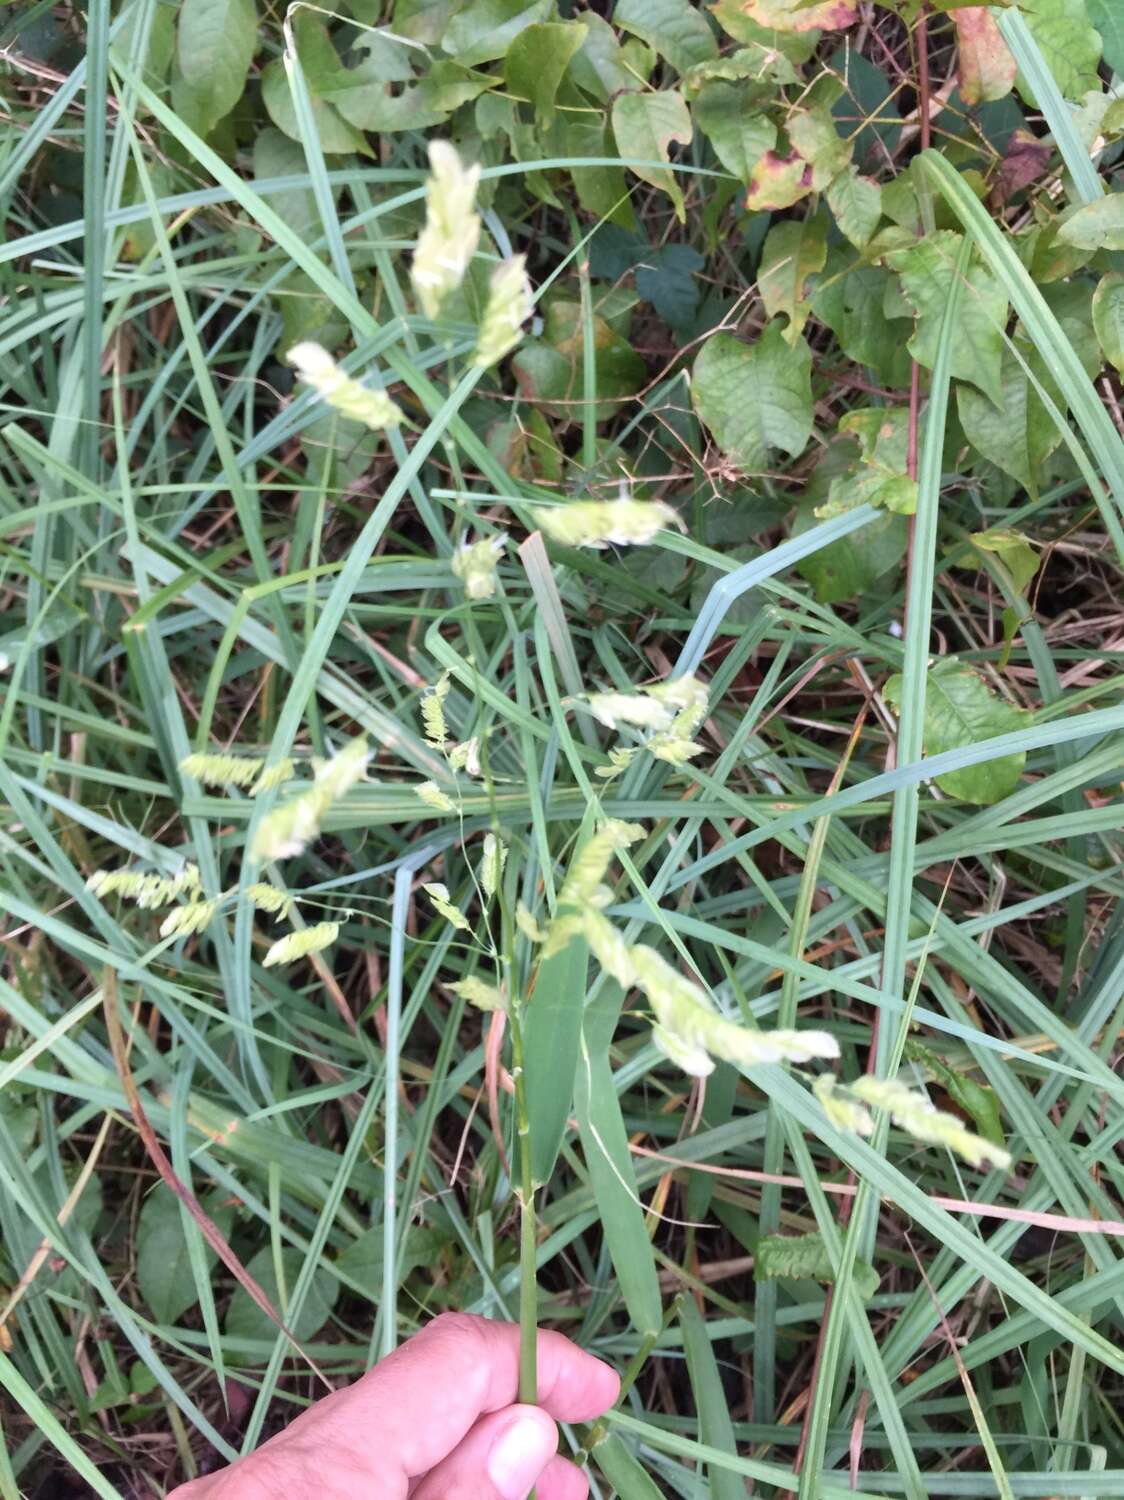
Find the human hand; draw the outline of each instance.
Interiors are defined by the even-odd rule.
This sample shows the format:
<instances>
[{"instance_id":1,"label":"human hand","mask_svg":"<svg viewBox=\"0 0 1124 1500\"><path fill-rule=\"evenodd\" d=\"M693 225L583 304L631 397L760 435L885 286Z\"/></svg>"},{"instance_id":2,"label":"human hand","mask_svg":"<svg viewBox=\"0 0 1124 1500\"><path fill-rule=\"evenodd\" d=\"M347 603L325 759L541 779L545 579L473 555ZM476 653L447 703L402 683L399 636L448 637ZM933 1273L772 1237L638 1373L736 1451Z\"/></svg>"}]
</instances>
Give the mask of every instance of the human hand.
<instances>
[{"instance_id":1,"label":"human hand","mask_svg":"<svg viewBox=\"0 0 1124 1500\"><path fill-rule=\"evenodd\" d=\"M589 1488L580 1470L558 1454L556 1421L589 1422L613 1405L620 1390L619 1378L611 1368L552 1331L538 1333L538 1406L518 1405L519 1328L464 1314L444 1314L351 1386L321 1400L260 1449L225 1470L176 1489L168 1500L437 1500L525 1500L533 1487L539 1500L584 1500Z\"/></svg>"}]
</instances>

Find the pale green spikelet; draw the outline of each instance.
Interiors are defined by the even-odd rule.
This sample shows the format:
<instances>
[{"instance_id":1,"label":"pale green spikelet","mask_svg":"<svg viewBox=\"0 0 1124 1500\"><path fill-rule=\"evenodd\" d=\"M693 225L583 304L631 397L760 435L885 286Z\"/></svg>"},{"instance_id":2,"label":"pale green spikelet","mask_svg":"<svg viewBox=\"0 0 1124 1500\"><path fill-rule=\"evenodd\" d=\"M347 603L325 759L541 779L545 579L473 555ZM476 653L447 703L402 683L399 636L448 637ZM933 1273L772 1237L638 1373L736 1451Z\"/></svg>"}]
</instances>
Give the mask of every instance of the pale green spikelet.
<instances>
[{"instance_id":1,"label":"pale green spikelet","mask_svg":"<svg viewBox=\"0 0 1124 1500\"><path fill-rule=\"evenodd\" d=\"M444 747L447 741L448 734L443 705L450 690L450 673L444 672L438 681L424 691L420 701L420 707L425 738L428 743L439 749Z\"/></svg>"},{"instance_id":2,"label":"pale green spikelet","mask_svg":"<svg viewBox=\"0 0 1124 1500\"><path fill-rule=\"evenodd\" d=\"M813 1085L813 1092L823 1108L830 1122L836 1127L865 1137L873 1134L874 1122L869 1111L860 1103L837 1090L837 1081L832 1073L818 1075Z\"/></svg>"},{"instance_id":3,"label":"pale green spikelet","mask_svg":"<svg viewBox=\"0 0 1124 1500\"><path fill-rule=\"evenodd\" d=\"M599 827L572 862L558 896L559 906L587 906L595 901L597 892L614 853L621 849L625 849L645 837L646 831L641 825L628 823L617 819L608 819Z\"/></svg>"},{"instance_id":4,"label":"pale green spikelet","mask_svg":"<svg viewBox=\"0 0 1124 1500\"><path fill-rule=\"evenodd\" d=\"M608 751L609 765L595 768L595 774L602 779L609 780L619 776L631 763L639 751L639 747L628 748L622 747L614 747Z\"/></svg>"},{"instance_id":5,"label":"pale green spikelet","mask_svg":"<svg viewBox=\"0 0 1124 1500\"><path fill-rule=\"evenodd\" d=\"M470 924L467 917L452 901L447 886L439 881L422 885L423 889L430 899L436 910L457 930L470 930Z\"/></svg>"},{"instance_id":6,"label":"pale green spikelet","mask_svg":"<svg viewBox=\"0 0 1124 1500\"><path fill-rule=\"evenodd\" d=\"M482 600L494 597L497 583L497 562L508 540L505 532L459 546L454 553L450 565L454 575L464 583L467 596L471 599Z\"/></svg>"},{"instance_id":7,"label":"pale green spikelet","mask_svg":"<svg viewBox=\"0 0 1124 1500\"><path fill-rule=\"evenodd\" d=\"M288 963L324 950L337 940L340 928L339 923L324 921L299 931L295 931L276 941L270 948L262 961L265 968Z\"/></svg>"},{"instance_id":8,"label":"pale green spikelet","mask_svg":"<svg viewBox=\"0 0 1124 1500\"><path fill-rule=\"evenodd\" d=\"M114 895L136 903L142 909L155 909L169 904L185 893L192 896L200 889L200 875L196 865L188 861L176 875L170 876L128 870L112 871L100 870L93 873L86 881L86 888L103 901Z\"/></svg>"},{"instance_id":9,"label":"pale green spikelet","mask_svg":"<svg viewBox=\"0 0 1124 1500\"><path fill-rule=\"evenodd\" d=\"M455 811L456 804L434 781L430 780L419 784L413 788L416 796L428 807L435 811L442 812Z\"/></svg>"},{"instance_id":10,"label":"pale green spikelet","mask_svg":"<svg viewBox=\"0 0 1124 1500\"><path fill-rule=\"evenodd\" d=\"M588 908L578 916L581 932L602 969L613 977L626 990L637 982L631 950L622 933L599 911L593 908Z\"/></svg>"},{"instance_id":11,"label":"pale green spikelet","mask_svg":"<svg viewBox=\"0 0 1124 1500\"><path fill-rule=\"evenodd\" d=\"M447 757L451 769L455 771L464 771L471 776L478 776L482 773L479 755L479 738L475 736L468 740L454 745L449 749Z\"/></svg>"},{"instance_id":12,"label":"pale green spikelet","mask_svg":"<svg viewBox=\"0 0 1124 1500\"><path fill-rule=\"evenodd\" d=\"M430 174L426 186L426 223L418 239L411 267L411 280L425 316L435 320L447 296L461 284L479 242L481 222L475 210L475 198L480 175L480 166L465 167L457 150L448 141L434 140L429 143Z\"/></svg>"},{"instance_id":13,"label":"pale green spikelet","mask_svg":"<svg viewBox=\"0 0 1124 1500\"><path fill-rule=\"evenodd\" d=\"M161 925L159 931L162 937L184 937L203 932L212 920L220 904L217 898L207 900L199 899L176 907L168 913Z\"/></svg>"},{"instance_id":14,"label":"pale green spikelet","mask_svg":"<svg viewBox=\"0 0 1124 1500\"><path fill-rule=\"evenodd\" d=\"M293 908L294 900L292 896L265 882L256 882L246 887L246 895L256 909L275 915L278 921L288 918Z\"/></svg>"},{"instance_id":15,"label":"pale green spikelet","mask_svg":"<svg viewBox=\"0 0 1124 1500\"><path fill-rule=\"evenodd\" d=\"M179 762L180 769L204 785L227 788L232 787L245 788L258 779L265 763L262 758L252 758L223 753L192 753Z\"/></svg>"},{"instance_id":16,"label":"pale green spikelet","mask_svg":"<svg viewBox=\"0 0 1124 1500\"><path fill-rule=\"evenodd\" d=\"M669 734L656 736L646 747L655 758L675 766L682 766L704 752L705 747L698 742Z\"/></svg>"},{"instance_id":17,"label":"pale green spikelet","mask_svg":"<svg viewBox=\"0 0 1124 1500\"><path fill-rule=\"evenodd\" d=\"M254 838L251 852L256 859L273 861L296 856L318 835L323 820L332 804L363 777L369 757L369 750L365 737L359 735L327 760L314 763L314 778L311 786L267 814L259 825Z\"/></svg>"},{"instance_id":18,"label":"pale green spikelet","mask_svg":"<svg viewBox=\"0 0 1124 1500\"><path fill-rule=\"evenodd\" d=\"M326 349L311 341L303 341L290 348L286 358L297 370L302 380L312 387L327 404L345 416L376 431L400 424L404 419L404 411L384 392L368 388L345 372Z\"/></svg>"},{"instance_id":19,"label":"pale green spikelet","mask_svg":"<svg viewBox=\"0 0 1124 1500\"><path fill-rule=\"evenodd\" d=\"M664 502L623 498L609 501L573 501L555 506L532 506L530 512L535 524L551 538L566 546L604 548L610 545L640 545L648 543L661 531L680 524L678 514Z\"/></svg>"},{"instance_id":20,"label":"pale green spikelet","mask_svg":"<svg viewBox=\"0 0 1124 1500\"><path fill-rule=\"evenodd\" d=\"M715 1063L702 1044L688 1041L658 1024L653 1025L651 1032L652 1041L663 1054L684 1072L693 1077L705 1077L715 1070Z\"/></svg>"},{"instance_id":21,"label":"pale green spikelet","mask_svg":"<svg viewBox=\"0 0 1124 1500\"><path fill-rule=\"evenodd\" d=\"M315 784L326 793L332 802L340 798L363 778L370 758L370 750L365 736L357 736L324 761L315 762Z\"/></svg>"},{"instance_id":22,"label":"pale green spikelet","mask_svg":"<svg viewBox=\"0 0 1124 1500\"><path fill-rule=\"evenodd\" d=\"M489 901L493 898L500 884L507 856L507 850L504 844L490 831L485 836L483 843L483 852L479 872L479 878L486 897Z\"/></svg>"},{"instance_id":23,"label":"pale green spikelet","mask_svg":"<svg viewBox=\"0 0 1124 1500\"><path fill-rule=\"evenodd\" d=\"M786 1062L803 1062L815 1058L838 1058L839 1044L830 1033L811 1030L752 1031L720 1016L706 992L679 972L647 945L635 945L630 952L637 982L652 1006L660 1032L655 1039L665 1050L668 1036L682 1053L696 1056L701 1049L713 1056L747 1067Z\"/></svg>"},{"instance_id":24,"label":"pale green spikelet","mask_svg":"<svg viewBox=\"0 0 1124 1500\"><path fill-rule=\"evenodd\" d=\"M451 991L460 996L478 1009L488 1012L507 1010L506 1001L502 988L491 985L475 976L471 976L447 986Z\"/></svg>"},{"instance_id":25,"label":"pale green spikelet","mask_svg":"<svg viewBox=\"0 0 1124 1500\"><path fill-rule=\"evenodd\" d=\"M850 1092L864 1104L887 1111L896 1125L919 1142L945 1146L976 1167L991 1164L1002 1169L1010 1168L1012 1158L1006 1150L969 1131L957 1116L937 1109L924 1093L912 1090L898 1080L886 1080L865 1074L850 1085Z\"/></svg>"},{"instance_id":26,"label":"pale green spikelet","mask_svg":"<svg viewBox=\"0 0 1124 1500\"><path fill-rule=\"evenodd\" d=\"M293 777L295 773L295 765L292 759L285 757L271 765L267 765L249 789L251 796L258 796L275 789Z\"/></svg>"},{"instance_id":27,"label":"pale green spikelet","mask_svg":"<svg viewBox=\"0 0 1124 1500\"><path fill-rule=\"evenodd\" d=\"M586 700L593 716L606 727L616 729L621 723L636 727L663 729L670 726L675 716L675 710L644 692L634 693L606 692L589 694Z\"/></svg>"},{"instance_id":28,"label":"pale green spikelet","mask_svg":"<svg viewBox=\"0 0 1124 1500\"><path fill-rule=\"evenodd\" d=\"M472 363L480 368L488 368L503 358L518 345L523 335L523 325L532 314L534 306L531 287L526 274L526 259L521 253L503 260L492 274L487 305L479 330Z\"/></svg>"},{"instance_id":29,"label":"pale green spikelet","mask_svg":"<svg viewBox=\"0 0 1124 1500\"><path fill-rule=\"evenodd\" d=\"M517 901L515 913L515 920L518 930L534 944L539 945L546 941L547 933L522 901Z\"/></svg>"}]
</instances>

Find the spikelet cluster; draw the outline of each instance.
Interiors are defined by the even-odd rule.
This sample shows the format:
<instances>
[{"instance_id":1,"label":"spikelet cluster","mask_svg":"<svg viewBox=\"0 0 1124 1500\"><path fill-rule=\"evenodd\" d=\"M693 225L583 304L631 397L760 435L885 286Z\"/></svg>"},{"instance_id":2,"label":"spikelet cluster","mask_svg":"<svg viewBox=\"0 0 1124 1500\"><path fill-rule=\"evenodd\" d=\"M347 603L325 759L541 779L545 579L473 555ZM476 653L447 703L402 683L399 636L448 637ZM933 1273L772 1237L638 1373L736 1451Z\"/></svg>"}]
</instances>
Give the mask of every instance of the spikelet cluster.
<instances>
[{"instance_id":1,"label":"spikelet cluster","mask_svg":"<svg viewBox=\"0 0 1124 1500\"><path fill-rule=\"evenodd\" d=\"M347 374L323 347L313 341L303 341L288 349L287 360L297 369L301 379L313 388L328 405L346 417L376 431L400 424L405 419L402 410L385 392L371 389Z\"/></svg>"},{"instance_id":2,"label":"spikelet cluster","mask_svg":"<svg viewBox=\"0 0 1124 1500\"><path fill-rule=\"evenodd\" d=\"M414 786L415 794L425 806L434 811L441 812L455 811L456 803L431 779Z\"/></svg>"},{"instance_id":3,"label":"spikelet cluster","mask_svg":"<svg viewBox=\"0 0 1124 1500\"><path fill-rule=\"evenodd\" d=\"M621 498L608 501L578 500L554 506L533 506L530 510L534 523L552 539L566 546L602 549L610 545L640 545L648 543L661 531L680 524L677 513L665 502Z\"/></svg>"},{"instance_id":4,"label":"spikelet cluster","mask_svg":"<svg viewBox=\"0 0 1124 1500\"><path fill-rule=\"evenodd\" d=\"M444 672L437 682L423 692L420 703L424 735L427 742L436 748L443 749L447 742L448 734L443 705L450 689L450 673Z\"/></svg>"},{"instance_id":5,"label":"spikelet cluster","mask_svg":"<svg viewBox=\"0 0 1124 1500\"><path fill-rule=\"evenodd\" d=\"M500 885L507 856L507 848L492 832L485 834L479 877L486 899L491 900Z\"/></svg>"},{"instance_id":6,"label":"spikelet cluster","mask_svg":"<svg viewBox=\"0 0 1124 1500\"><path fill-rule=\"evenodd\" d=\"M526 273L525 256L518 254L503 261L492 274L488 300L478 334L472 363L481 368L491 367L518 345L522 337L523 326L533 311L532 291Z\"/></svg>"},{"instance_id":7,"label":"spikelet cluster","mask_svg":"<svg viewBox=\"0 0 1124 1500\"><path fill-rule=\"evenodd\" d=\"M417 242L411 268L411 280L426 318L435 319L448 296L461 284L479 242L482 223L474 208L480 173L480 166L465 167L458 152L448 141L434 140L429 143L430 174L426 186L426 222Z\"/></svg>"},{"instance_id":8,"label":"spikelet cluster","mask_svg":"<svg viewBox=\"0 0 1124 1500\"><path fill-rule=\"evenodd\" d=\"M275 915L277 921L286 919L291 913L294 905L294 898L271 884L263 882L255 882L246 887L246 895L256 909Z\"/></svg>"},{"instance_id":9,"label":"spikelet cluster","mask_svg":"<svg viewBox=\"0 0 1124 1500\"><path fill-rule=\"evenodd\" d=\"M423 889L429 897L436 910L457 930L469 930L470 924L467 917L452 901L447 886L439 882L423 884Z\"/></svg>"},{"instance_id":10,"label":"spikelet cluster","mask_svg":"<svg viewBox=\"0 0 1124 1500\"><path fill-rule=\"evenodd\" d=\"M292 759L285 758L268 766L263 758L238 756L224 753L193 753L180 762L180 769L205 785L228 789L234 787L246 789L254 796L275 788L293 776L295 768Z\"/></svg>"},{"instance_id":11,"label":"spikelet cluster","mask_svg":"<svg viewBox=\"0 0 1124 1500\"><path fill-rule=\"evenodd\" d=\"M686 675L628 693L614 692L588 694L586 703L597 720L613 730L622 725L653 731L642 747L657 758L679 767L702 752L704 748L692 738L705 719L708 707L707 687L692 675ZM598 774L607 779L618 774L627 766L635 751L619 748L610 751L610 766L599 768Z\"/></svg>"},{"instance_id":12,"label":"spikelet cluster","mask_svg":"<svg viewBox=\"0 0 1124 1500\"><path fill-rule=\"evenodd\" d=\"M497 583L497 564L507 541L507 533L501 533L458 546L451 560L452 571L464 584L467 596L474 600L482 600L494 597Z\"/></svg>"},{"instance_id":13,"label":"spikelet cluster","mask_svg":"<svg viewBox=\"0 0 1124 1500\"><path fill-rule=\"evenodd\" d=\"M271 946L263 960L263 967L270 967L288 963L321 951L336 941L339 933L339 923L325 921L299 931L295 931L278 940Z\"/></svg>"},{"instance_id":14,"label":"spikelet cluster","mask_svg":"<svg viewBox=\"0 0 1124 1500\"><path fill-rule=\"evenodd\" d=\"M363 777L370 756L365 737L357 737L326 761L315 763L313 782L307 789L267 814L260 823L253 842L253 856L260 860L279 860L300 854L318 834L324 817L332 805Z\"/></svg>"},{"instance_id":15,"label":"spikelet cluster","mask_svg":"<svg viewBox=\"0 0 1124 1500\"><path fill-rule=\"evenodd\" d=\"M1011 1156L1006 1150L971 1132L956 1115L937 1109L923 1092L912 1090L899 1080L886 1080L865 1074L848 1086L851 1093L861 1104L886 1110L895 1124L915 1139L924 1143L946 1146L973 1166L993 1165L1005 1169L1011 1165Z\"/></svg>"},{"instance_id":16,"label":"spikelet cluster","mask_svg":"<svg viewBox=\"0 0 1124 1500\"><path fill-rule=\"evenodd\" d=\"M156 909L168 905L185 894L194 898L200 887L200 875L196 864L187 863L178 874L170 877L157 874L125 870L114 871L98 870L87 879L85 887L103 901L114 895L136 903L141 909Z\"/></svg>"},{"instance_id":17,"label":"spikelet cluster","mask_svg":"<svg viewBox=\"0 0 1124 1500\"><path fill-rule=\"evenodd\" d=\"M489 984L475 976L470 976L449 986L452 992L460 996L478 1009L489 1012L506 1009L506 1003L502 988Z\"/></svg>"},{"instance_id":18,"label":"spikelet cluster","mask_svg":"<svg viewBox=\"0 0 1124 1500\"><path fill-rule=\"evenodd\" d=\"M159 929L161 937L173 936L184 937L203 932L214 917L220 904L216 897L208 900L197 899L176 907L166 916Z\"/></svg>"}]
</instances>

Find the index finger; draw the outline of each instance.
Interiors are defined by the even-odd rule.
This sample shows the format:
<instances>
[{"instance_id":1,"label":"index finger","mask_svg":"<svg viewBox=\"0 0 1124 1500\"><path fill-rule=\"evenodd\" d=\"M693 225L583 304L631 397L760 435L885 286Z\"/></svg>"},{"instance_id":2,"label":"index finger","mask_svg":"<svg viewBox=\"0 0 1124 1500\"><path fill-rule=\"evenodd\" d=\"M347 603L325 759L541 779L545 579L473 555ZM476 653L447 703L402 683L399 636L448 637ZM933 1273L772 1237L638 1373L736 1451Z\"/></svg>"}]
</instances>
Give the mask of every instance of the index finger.
<instances>
[{"instance_id":1,"label":"index finger","mask_svg":"<svg viewBox=\"0 0 1124 1500\"><path fill-rule=\"evenodd\" d=\"M348 1389L327 1398L317 1409L347 1448L361 1433L364 1452L375 1458L379 1471L408 1480L425 1474L458 1445L481 1416L513 1404L518 1398L519 1328L464 1314L443 1314ZM538 1404L558 1421L591 1421L613 1405L621 1388L618 1375L608 1366L558 1333L540 1330L537 1343ZM314 1415L310 1413L289 1428L291 1432Z\"/></svg>"}]
</instances>

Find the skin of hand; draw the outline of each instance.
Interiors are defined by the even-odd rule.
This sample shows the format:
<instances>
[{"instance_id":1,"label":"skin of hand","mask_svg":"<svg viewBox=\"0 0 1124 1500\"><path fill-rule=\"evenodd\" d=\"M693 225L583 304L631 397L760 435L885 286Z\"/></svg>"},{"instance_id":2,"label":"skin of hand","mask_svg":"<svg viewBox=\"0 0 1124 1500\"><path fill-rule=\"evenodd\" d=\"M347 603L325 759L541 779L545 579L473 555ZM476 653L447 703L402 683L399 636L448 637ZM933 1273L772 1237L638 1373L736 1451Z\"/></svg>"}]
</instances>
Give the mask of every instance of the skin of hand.
<instances>
[{"instance_id":1,"label":"skin of hand","mask_svg":"<svg viewBox=\"0 0 1124 1500\"><path fill-rule=\"evenodd\" d=\"M443 1314L354 1384L322 1399L266 1444L227 1469L177 1488L167 1500L402 1500L525 1500L533 1487L538 1500L584 1500L589 1488L581 1471L557 1453L557 1422L592 1422L615 1403L621 1386L616 1372L557 1333L542 1330L538 1336L538 1405L518 1405L519 1328L464 1314Z\"/></svg>"}]
</instances>

